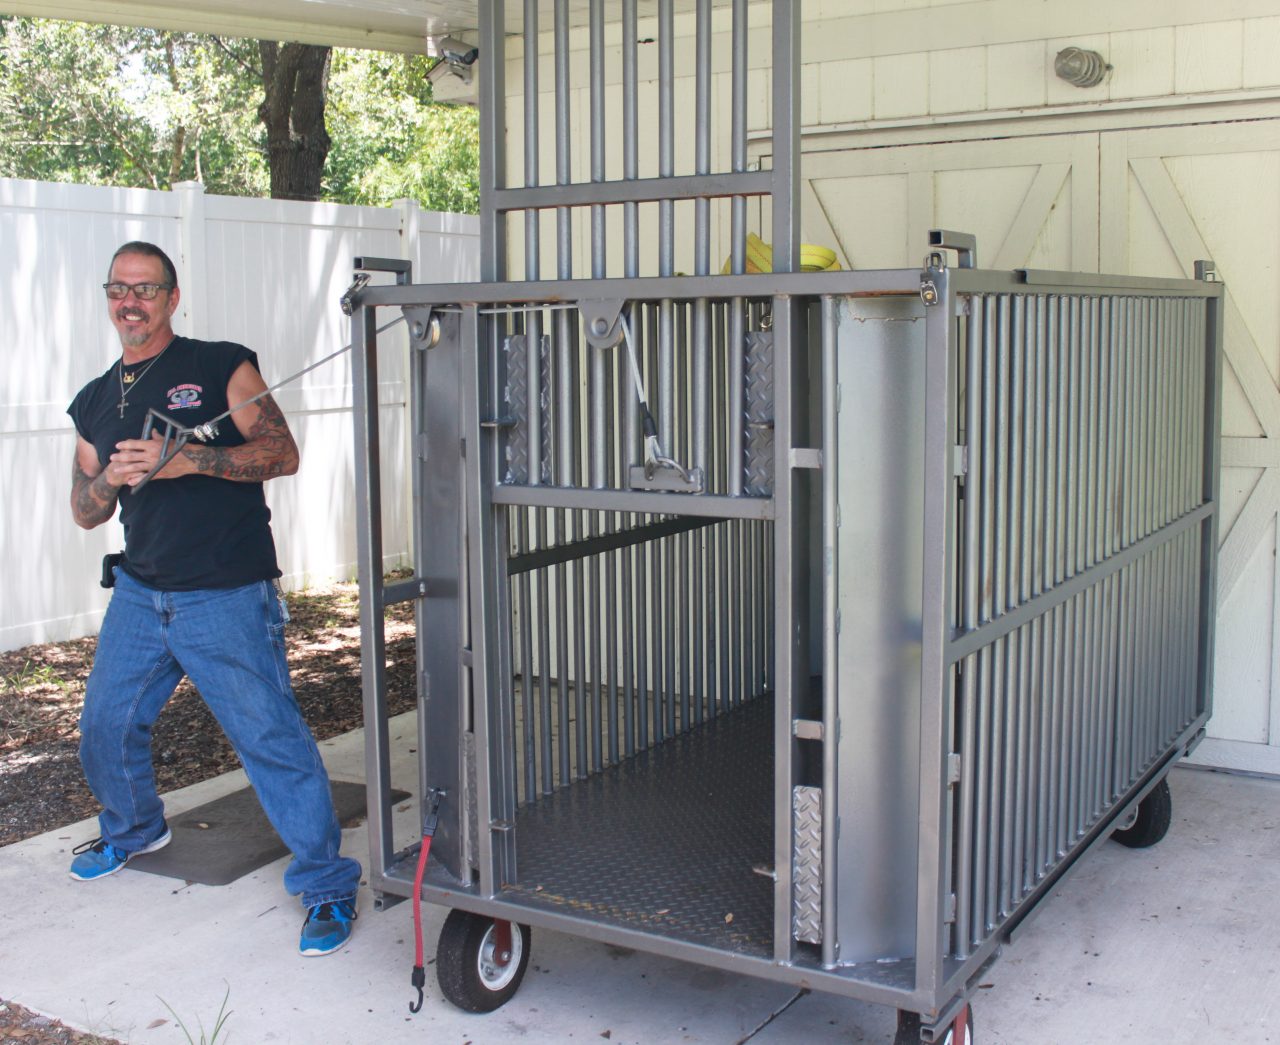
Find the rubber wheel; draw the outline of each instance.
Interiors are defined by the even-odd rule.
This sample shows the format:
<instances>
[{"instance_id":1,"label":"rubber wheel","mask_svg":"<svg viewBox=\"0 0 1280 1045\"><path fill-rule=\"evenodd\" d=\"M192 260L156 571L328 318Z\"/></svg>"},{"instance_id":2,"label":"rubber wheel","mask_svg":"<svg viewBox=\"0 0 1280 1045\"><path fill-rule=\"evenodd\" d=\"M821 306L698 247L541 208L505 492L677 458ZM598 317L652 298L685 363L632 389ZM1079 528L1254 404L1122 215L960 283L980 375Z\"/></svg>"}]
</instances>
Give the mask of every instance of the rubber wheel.
<instances>
[{"instance_id":1,"label":"rubber wheel","mask_svg":"<svg viewBox=\"0 0 1280 1045\"><path fill-rule=\"evenodd\" d=\"M941 1045L975 1045L973 1011L967 1004L957 1016L941 1040Z\"/></svg>"},{"instance_id":2,"label":"rubber wheel","mask_svg":"<svg viewBox=\"0 0 1280 1045\"><path fill-rule=\"evenodd\" d=\"M1172 799L1167 779L1163 779L1139 804L1136 817L1132 825L1124 829L1113 832L1112 839L1130 848L1144 848L1153 846L1164 838L1171 824L1172 816Z\"/></svg>"},{"instance_id":3,"label":"rubber wheel","mask_svg":"<svg viewBox=\"0 0 1280 1045\"><path fill-rule=\"evenodd\" d=\"M914 1011L904 1010L897 1010L897 1028L894 1040L894 1045L920 1045L921 1039L921 1024L920 1015Z\"/></svg>"},{"instance_id":4,"label":"rubber wheel","mask_svg":"<svg viewBox=\"0 0 1280 1045\"><path fill-rule=\"evenodd\" d=\"M921 1032L922 1027L920 1014L907 1010L897 1010L897 1029L893 1045L921 1045L922 1039ZM955 1030L962 1016L958 1016L939 1041L943 1045L974 1045L974 1023L972 1009L966 1005L962 1013L963 1018L962 1033L958 1038Z\"/></svg>"},{"instance_id":5,"label":"rubber wheel","mask_svg":"<svg viewBox=\"0 0 1280 1045\"><path fill-rule=\"evenodd\" d=\"M437 980L442 993L454 1006L468 1012L491 1012L505 1004L516 992L525 974L530 956L531 932L528 926L511 923L511 953L505 962L495 953L496 921L491 918L456 909L448 914L441 931L436 952Z\"/></svg>"},{"instance_id":6,"label":"rubber wheel","mask_svg":"<svg viewBox=\"0 0 1280 1045\"><path fill-rule=\"evenodd\" d=\"M939 1039L940 1045L975 1045L973 1012L970 1006L966 1006L947 1029L946 1033ZM894 1040L894 1045L922 1045L920 1014L907 1010L897 1010L897 1029ZM957 1024L960 1024L961 1034L957 1035ZM963 1024L959 1023L963 1017Z\"/></svg>"}]
</instances>

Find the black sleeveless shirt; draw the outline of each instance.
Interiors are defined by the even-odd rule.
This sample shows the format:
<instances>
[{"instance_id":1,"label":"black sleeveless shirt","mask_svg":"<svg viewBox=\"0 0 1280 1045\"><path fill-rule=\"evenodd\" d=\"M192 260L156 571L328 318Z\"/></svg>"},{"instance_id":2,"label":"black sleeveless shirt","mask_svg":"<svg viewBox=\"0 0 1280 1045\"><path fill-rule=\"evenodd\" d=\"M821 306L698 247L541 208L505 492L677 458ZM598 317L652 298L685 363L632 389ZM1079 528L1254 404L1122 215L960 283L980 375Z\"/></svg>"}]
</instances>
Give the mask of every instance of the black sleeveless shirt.
<instances>
[{"instance_id":1,"label":"black sleeveless shirt","mask_svg":"<svg viewBox=\"0 0 1280 1045\"><path fill-rule=\"evenodd\" d=\"M119 493L120 517L125 533L124 569L137 580L163 590L226 589L280 576L262 483L240 482L198 474L172 479L154 479L135 494L127 485ZM210 420L228 409L227 386L232 374L246 360L258 369L256 353L243 346L227 342L204 342L178 336L148 370L149 360L125 369L134 375L134 384L125 384L126 406L120 418L120 362L79 391L68 410L78 433L93 446L104 469L119 440L140 438L149 408L155 408L188 429ZM246 442L231 417L218 422L218 435L206 445L235 446Z\"/></svg>"}]
</instances>

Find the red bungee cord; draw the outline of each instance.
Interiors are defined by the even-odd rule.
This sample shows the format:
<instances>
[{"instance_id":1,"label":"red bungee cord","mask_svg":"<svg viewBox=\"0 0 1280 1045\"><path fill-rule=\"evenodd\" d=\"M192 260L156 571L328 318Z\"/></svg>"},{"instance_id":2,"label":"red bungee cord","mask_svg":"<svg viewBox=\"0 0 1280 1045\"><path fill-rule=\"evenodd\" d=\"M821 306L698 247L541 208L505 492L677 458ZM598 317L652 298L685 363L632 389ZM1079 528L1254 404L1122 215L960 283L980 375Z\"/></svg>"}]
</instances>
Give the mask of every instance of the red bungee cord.
<instances>
[{"instance_id":1,"label":"red bungee cord","mask_svg":"<svg viewBox=\"0 0 1280 1045\"><path fill-rule=\"evenodd\" d=\"M423 992L425 984L425 972L422 921L422 885L432 840L438 823L438 813L441 801L447 792L435 788L429 790L428 809L424 815L422 840L415 873L413 898L414 904L415 963L411 977L411 984L417 991L417 1001L409 1006L411 1013L416 1014L421 1010L423 1003Z\"/></svg>"}]
</instances>

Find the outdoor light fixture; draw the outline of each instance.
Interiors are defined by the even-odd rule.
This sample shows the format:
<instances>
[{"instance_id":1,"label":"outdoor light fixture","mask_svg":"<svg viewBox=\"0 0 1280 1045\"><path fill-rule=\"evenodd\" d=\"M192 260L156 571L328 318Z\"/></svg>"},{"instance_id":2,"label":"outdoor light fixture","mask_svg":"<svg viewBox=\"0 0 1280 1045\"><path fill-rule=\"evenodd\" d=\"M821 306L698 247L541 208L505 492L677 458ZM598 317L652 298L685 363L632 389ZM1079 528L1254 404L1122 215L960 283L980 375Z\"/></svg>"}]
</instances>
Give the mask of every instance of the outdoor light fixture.
<instances>
[{"instance_id":1,"label":"outdoor light fixture","mask_svg":"<svg viewBox=\"0 0 1280 1045\"><path fill-rule=\"evenodd\" d=\"M1058 77L1075 86L1085 88L1097 86L1112 68L1098 52L1072 46L1064 49L1056 55L1054 63L1055 72Z\"/></svg>"}]
</instances>

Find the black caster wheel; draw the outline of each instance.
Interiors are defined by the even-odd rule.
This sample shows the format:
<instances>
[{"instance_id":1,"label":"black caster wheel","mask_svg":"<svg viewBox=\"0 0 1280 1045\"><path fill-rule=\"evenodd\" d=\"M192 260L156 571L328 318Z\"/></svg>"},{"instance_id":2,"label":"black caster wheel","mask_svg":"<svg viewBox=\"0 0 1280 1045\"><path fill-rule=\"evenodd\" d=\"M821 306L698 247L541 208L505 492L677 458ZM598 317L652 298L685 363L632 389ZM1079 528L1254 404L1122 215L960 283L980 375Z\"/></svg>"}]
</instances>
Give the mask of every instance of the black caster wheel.
<instances>
[{"instance_id":1,"label":"black caster wheel","mask_svg":"<svg viewBox=\"0 0 1280 1045\"><path fill-rule=\"evenodd\" d=\"M441 930L436 952L437 978L442 994L458 1008L471 1012L491 1012L503 1005L515 994L525 974L530 956L531 932L530 927L454 909L449 913Z\"/></svg>"},{"instance_id":2,"label":"black caster wheel","mask_svg":"<svg viewBox=\"0 0 1280 1045\"><path fill-rule=\"evenodd\" d=\"M940 1045L975 1045L972 1010L967 1004L954 1018L943 1034L935 1039ZM897 1016L897 1029L893 1045L922 1045L922 1022L919 1014L906 1010L899 1010Z\"/></svg>"},{"instance_id":3,"label":"black caster wheel","mask_svg":"<svg viewBox=\"0 0 1280 1045\"><path fill-rule=\"evenodd\" d=\"M897 1010L897 1028L893 1045L920 1045L921 1039L921 1021L918 1013L907 1010Z\"/></svg>"},{"instance_id":4,"label":"black caster wheel","mask_svg":"<svg viewBox=\"0 0 1280 1045\"><path fill-rule=\"evenodd\" d=\"M1131 823L1127 822L1111 834L1112 839L1130 848L1144 848L1153 846L1164 838L1171 824L1172 814L1171 794L1167 779L1163 779L1139 804Z\"/></svg>"}]
</instances>

